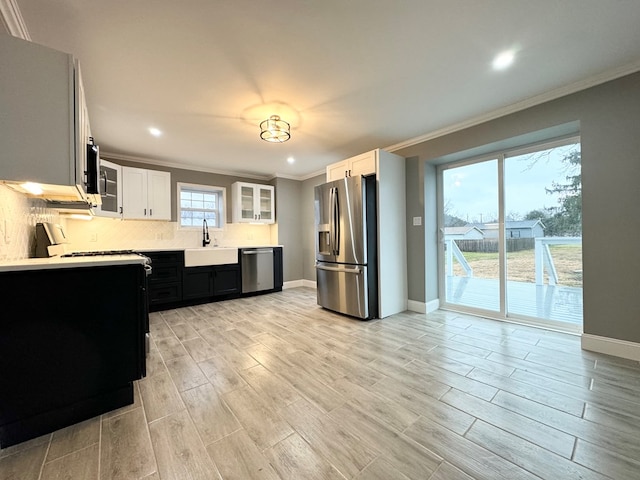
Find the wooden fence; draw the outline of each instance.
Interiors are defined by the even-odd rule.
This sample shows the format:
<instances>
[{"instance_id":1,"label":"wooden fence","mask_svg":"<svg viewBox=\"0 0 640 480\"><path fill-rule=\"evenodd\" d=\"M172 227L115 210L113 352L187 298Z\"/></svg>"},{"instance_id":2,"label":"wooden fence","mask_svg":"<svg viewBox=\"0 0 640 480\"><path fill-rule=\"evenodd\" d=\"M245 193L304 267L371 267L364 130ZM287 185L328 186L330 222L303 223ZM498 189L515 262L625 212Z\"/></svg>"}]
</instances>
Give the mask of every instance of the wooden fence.
<instances>
[{"instance_id":1,"label":"wooden fence","mask_svg":"<svg viewBox=\"0 0 640 480\"><path fill-rule=\"evenodd\" d=\"M462 252L473 252L494 253L498 253L498 239L482 239L478 240L464 239L456 239L455 241L457 245ZM535 238L507 238L506 242L507 251L512 252L526 250L533 250L535 247Z\"/></svg>"}]
</instances>

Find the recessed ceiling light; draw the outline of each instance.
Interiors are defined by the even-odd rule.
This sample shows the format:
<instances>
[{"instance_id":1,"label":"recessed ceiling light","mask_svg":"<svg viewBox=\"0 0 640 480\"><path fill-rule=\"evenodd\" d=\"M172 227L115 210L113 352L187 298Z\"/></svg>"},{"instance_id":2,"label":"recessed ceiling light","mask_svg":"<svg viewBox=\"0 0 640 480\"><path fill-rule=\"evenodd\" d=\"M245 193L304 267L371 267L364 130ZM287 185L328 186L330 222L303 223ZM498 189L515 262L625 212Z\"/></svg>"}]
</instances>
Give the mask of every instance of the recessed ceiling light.
<instances>
[{"instance_id":1,"label":"recessed ceiling light","mask_svg":"<svg viewBox=\"0 0 640 480\"><path fill-rule=\"evenodd\" d=\"M293 164L295 161L296 160L292 157L288 157L287 160L287 161L289 164Z\"/></svg>"},{"instance_id":2,"label":"recessed ceiling light","mask_svg":"<svg viewBox=\"0 0 640 480\"><path fill-rule=\"evenodd\" d=\"M156 137L158 137L162 135L162 132L157 128L153 127L149 127L148 131L149 131L150 134Z\"/></svg>"},{"instance_id":3,"label":"recessed ceiling light","mask_svg":"<svg viewBox=\"0 0 640 480\"><path fill-rule=\"evenodd\" d=\"M503 70L509 67L513 62L515 58L515 52L512 50L506 50L497 55L494 59L492 65L495 70Z\"/></svg>"}]
</instances>

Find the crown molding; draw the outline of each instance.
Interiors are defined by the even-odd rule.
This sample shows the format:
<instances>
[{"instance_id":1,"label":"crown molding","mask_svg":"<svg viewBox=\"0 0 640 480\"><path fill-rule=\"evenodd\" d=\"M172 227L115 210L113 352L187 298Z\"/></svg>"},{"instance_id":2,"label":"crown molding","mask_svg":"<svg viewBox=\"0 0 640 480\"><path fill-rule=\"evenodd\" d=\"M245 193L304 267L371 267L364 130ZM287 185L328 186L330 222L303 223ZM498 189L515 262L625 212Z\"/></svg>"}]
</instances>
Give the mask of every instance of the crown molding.
<instances>
[{"instance_id":1,"label":"crown molding","mask_svg":"<svg viewBox=\"0 0 640 480\"><path fill-rule=\"evenodd\" d=\"M274 176L253 174L249 173L227 170L213 169L196 165L190 164L172 162L129 155L119 154L101 150L100 157L111 160L118 160L172 168L224 175L238 177L260 180L270 180Z\"/></svg>"},{"instance_id":2,"label":"crown molding","mask_svg":"<svg viewBox=\"0 0 640 480\"><path fill-rule=\"evenodd\" d=\"M0 0L0 19L7 32L13 36L21 38L25 40L31 41L31 38L19 8L15 0Z\"/></svg>"},{"instance_id":3,"label":"crown molding","mask_svg":"<svg viewBox=\"0 0 640 480\"><path fill-rule=\"evenodd\" d=\"M173 162L130 155L114 153L103 150L100 150L100 157L109 160L132 162L156 166L209 173L267 181L277 178L281 178L299 181L304 181L319 175L325 175L325 169L303 175L295 175L279 173L268 175L262 175L230 170L213 169L196 165Z\"/></svg>"},{"instance_id":4,"label":"crown molding","mask_svg":"<svg viewBox=\"0 0 640 480\"><path fill-rule=\"evenodd\" d=\"M386 151L393 152L459 131L517 112L602 84L640 71L640 60L632 63L619 67L571 84L529 98L524 100L473 118L398 143L382 148Z\"/></svg>"},{"instance_id":5,"label":"crown molding","mask_svg":"<svg viewBox=\"0 0 640 480\"><path fill-rule=\"evenodd\" d=\"M273 174L270 178L270 180L277 178L281 178L299 181L304 181L317 176L326 174L326 169L322 169L317 171L302 175L293 175L289 174L277 173Z\"/></svg>"}]
</instances>

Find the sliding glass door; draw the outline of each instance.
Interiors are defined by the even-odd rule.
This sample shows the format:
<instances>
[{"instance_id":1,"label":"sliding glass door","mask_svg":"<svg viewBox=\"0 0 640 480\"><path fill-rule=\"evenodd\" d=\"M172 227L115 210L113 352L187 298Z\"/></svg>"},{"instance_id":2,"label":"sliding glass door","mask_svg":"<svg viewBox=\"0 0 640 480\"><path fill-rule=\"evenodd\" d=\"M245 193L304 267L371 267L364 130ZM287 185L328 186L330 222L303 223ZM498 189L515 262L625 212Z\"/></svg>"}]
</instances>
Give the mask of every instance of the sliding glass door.
<instances>
[{"instance_id":1,"label":"sliding glass door","mask_svg":"<svg viewBox=\"0 0 640 480\"><path fill-rule=\"evenodd\" d=\"M582 251L580 147L578 138L546 144L515 151L506 151L492 157L475 159L439 167L440 286L442 306L503 318L512 318L545 325L556 325L569 330L580 330L582 323Z\"/></svg>"},{"instance_id":2,"label":"sliding glass door","mask_svg":"<svg viewBox=\"0 0 640 480\"><path fill-rule=\"evenodd\" d=\"M500 259L498 251L498 216L499 209L498 162L495 158L442 170L443 217L443 225L440 230L441 247L444 254L444 286L448 303L498 312L500 311ZM490 232L484 229L486 225L496 225Z\"/></svg>"}]
</instances>

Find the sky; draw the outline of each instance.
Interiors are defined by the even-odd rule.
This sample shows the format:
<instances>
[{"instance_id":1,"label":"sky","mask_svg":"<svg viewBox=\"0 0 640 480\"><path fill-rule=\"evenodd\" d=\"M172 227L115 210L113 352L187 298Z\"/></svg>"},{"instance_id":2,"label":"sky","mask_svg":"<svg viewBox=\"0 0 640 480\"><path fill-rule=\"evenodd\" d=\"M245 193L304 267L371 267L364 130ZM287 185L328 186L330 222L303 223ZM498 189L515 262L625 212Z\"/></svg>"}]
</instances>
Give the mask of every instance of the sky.
<instances>
[{"instance_id":1,"label":"sky","mask_svg":"<svg viewBox=\"0 0 640 480\"><path fill-rule=\"evenodd\" d=\"M539 153L505 158L505 215L515 214L523 217L532 210L558 206L559 194L547 194L544 188L551 188L553 181L566 183L566 175L578 173L569 173L562 159L567 153L580 145L558 147ZM485 162L448 169L443 172L444 200L448 215L453 215L470 222L485 222L497 219L498 213L497 160L490 160Z\"/></svg>"}]
</instances>

